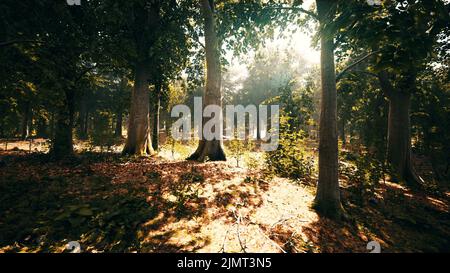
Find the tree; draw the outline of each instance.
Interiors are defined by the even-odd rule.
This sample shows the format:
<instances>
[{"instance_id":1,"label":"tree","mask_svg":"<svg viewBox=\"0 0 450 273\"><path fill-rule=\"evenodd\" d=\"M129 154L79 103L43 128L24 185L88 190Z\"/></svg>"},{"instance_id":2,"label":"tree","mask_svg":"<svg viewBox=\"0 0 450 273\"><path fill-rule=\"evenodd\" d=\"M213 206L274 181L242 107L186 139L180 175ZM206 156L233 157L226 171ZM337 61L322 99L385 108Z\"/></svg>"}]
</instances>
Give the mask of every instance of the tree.
<instances>
[{"instance_id":1,"label":"tree","mask_svg":"<svg viewBox=\"0 0 450 273\"><path fill-rule=\"evenodd\" d=\"M234 51L235 54L247 52L251 48L257 48L267 36L273 36L275 26L281 26L287 22L283 19L290 16L279 12L277 9L270 8L273 3L265 3L261 1L220 1L220 5L215 5L215 1L201 0L200 11L203 22L203 34L205 38L204 46L199 40L201 32L195 28L191 29L191 37L201 45L205 51L206 67L206 80L204 97L203 101L204 105L222 105L222 93L221 89L222 65L227 62L223 57L224 48ZM210 160L227 160L222 147L222 139L208 140L201 139L196 150L187 160L198 160L202 161L207 158ZM194 76L190 75L191 78L198 79L201 73L196 72ZM206 123L209 119L203 118L203 123ZM247 35L250 31L253 35Z\"/></svg>"},{"instance_id":2,"label":"tree","mask_svg":"<svg viewBox=\"0 0 450 273\"><path fill-rule=\"evenodd\" d=\"M133 17L129 19L132 23L134 38L134 43L137 58L134 65L134 87L132 93L129 119L128 126L128 134L125 146L123 150L123 154L133 154L140 155L153 154L154 152L151 141L150 130L149 103L150 68L151 60L148 55L151 48L155 40L155 35L154 31L158 26L160 22L160 4L156 1L151 3L147 6L139 1L133 1L132 5Z\"/></svg>"},{"instance_id":3,"label":"tree","mask_svg":"<svg viewBox=\"0 0 450 273\"><path fill-rule=\"evenodd\" d=\"M337 124L337 106L336 79L334 57L334 37L330 31L334 17L335 9L335 1L327 0L317 0L316 2L318 15L321 29L320 36L321 64L321 83L322 87L321 106L321 111L319 124L320 128L319 135L319 177L315 202L315 208L324 215L335 218L340 216L343 210L340 200L340 196L338 174L338 147Z\"/></svg>"},{"instance_id":4,"label":"tree","mask_svg":"<svg viewBox=\"0 0 450 273\"><path fill-rule=\"evenodd\" d=\"M17 73L22 73L20 78L11 80L17 83L22 81L35 88L37 98L43 98L55 114L55 127L52 136L51 154L56 160L73 154L72 134L74 114L75 97L80 84L93 67L88 54L95 40L96 30L93 18L89 8L69 7L64 2L46 1L35 1L25 4L15 1L9 1L5 8L5 31L1 34L2 46L6 50L19 52L25 59L13 65ZM32 120L29 116L30 111L26 109L24 117L23 127ZM30 69L24 69L25 63Z\"/></svg>"},{"instance_id":5,"label":"tree","mask_svg":"<svg viewBox=\"0 0 450 273\"><path fill-rule=\"evenodd\" d=\"M348 10L355 10L359 13L349 15L349 12L342 12L340 19L342 30L339 38L345 48L358 49L363 48L372 52L374 56L369 72L376 73L382 90L389 103L387 143L387 153L386 158L388 163L394 171L395 180L405 181L412 186L417 186L423 184L423 180L416 173L411 160L411 124L410 117L411 99L416 90L418 72L422 69L427 59L432 53L433 45L438 41L438 35L448 23L449 17L449 4L445 5L443 1L406 1L399 3L392 1L387 1L383 5L371 7L363 3L354 3L355 7Z\"/></svg>"},{"instance_id":6,"label":"tree","mask_svg":"<svg viewBox=\"0 0 450 273\"><path fill-rule=\"evenodd\" d=\"M156 71L160 72L159 67L161 55L168 56L172 54L177 54L176 49L182 54L186 51L180 48L187 47L184 33L191 1L148 1L144 0L122 1L109 0L109 1L97 1L97 16L100 20L101 28L102 46L115 65L121 68L132 70L134 83L131 99L128 123L127 138L123 152L125 154L150 155L154 153L151 140L150 105L150 86L156 84L159 80L159 76L155 77ZM173 35L177 36L179 40L173 43L167 38ZM169 58L163 60L170 63L173 59Z\"/></svg>"},{"instance_id":7,"label":"tree","mask_svg":"<svg viewBox=\"0 0 450 273\"><path fill-rule=\"evenodd\" d=\"M205 45L206 59L206 68L207 72L205 92L203 98L204 105L222 105L221 82L221 71L219 46L217 36L214 1L202 0L201 3L201 10L204 22ZM194 160L203 161L207 159L214 161L221 160L226 160L226 157L222 147L222 140L220 139L209 140L201 139L196 150L187 160ZM207 119L203 118L203 124L207 123ZM214 128L214 130L219 130L219 128Z\"/></svg>"}]
</instances>

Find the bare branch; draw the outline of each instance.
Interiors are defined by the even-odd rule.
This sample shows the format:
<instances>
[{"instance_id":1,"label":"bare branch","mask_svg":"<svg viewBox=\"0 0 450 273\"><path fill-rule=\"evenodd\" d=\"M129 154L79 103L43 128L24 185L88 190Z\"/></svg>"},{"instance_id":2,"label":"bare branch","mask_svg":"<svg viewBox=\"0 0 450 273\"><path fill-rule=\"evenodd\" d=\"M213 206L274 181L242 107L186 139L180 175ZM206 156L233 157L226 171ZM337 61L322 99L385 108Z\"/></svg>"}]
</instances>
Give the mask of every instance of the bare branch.
<instances>
[{"instance_id":1,"label":"bare branch","mask_svg":"<svg viewBox=\"0 0 450 273\"><path fill-rule=\"evenodd\" d=\"M237 221L236 223L237 227L237 237L241 248L243 252L243 253L247 253L246 251L246 247L247 248L245 243L243 243L240 234L240 226L242 217L240 213L236 214L236 210L233 211L235 217Z\"/></svg>"}]
</instances>

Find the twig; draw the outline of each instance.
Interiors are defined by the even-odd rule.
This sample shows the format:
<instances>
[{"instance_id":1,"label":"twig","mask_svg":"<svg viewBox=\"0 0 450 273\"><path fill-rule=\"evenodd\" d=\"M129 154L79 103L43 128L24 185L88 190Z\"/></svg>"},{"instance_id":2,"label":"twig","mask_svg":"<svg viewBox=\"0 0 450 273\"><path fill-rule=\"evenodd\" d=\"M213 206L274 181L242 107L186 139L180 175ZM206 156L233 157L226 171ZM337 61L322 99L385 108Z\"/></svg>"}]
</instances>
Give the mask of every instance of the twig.
<instances>
[{"instance_id":1,"label":"twig","mask_svg":"<svg viewBox=\"0 0 450 273\"><path fill-rule=\"evenodd\" d=\"M295 218L298 218L298 216L292 216L285 218L281 218L281 219L273 223L270 227L272 229L276 226L282 223ZM307 222L309 221L298 219L296 219L300 222Z\"/></svg>"},{"instance_id":2,"label":"twig","mask_svg":"<svg viewBox=\"0 0 450 273\"><path fill-rule=\"evenodd\" d=\"M256 225L258 226L258 229L263 236L270 241L270 242L284 253L287 253L281 246L274 241L268 236L267 236L259 226L260 225Z\"/></svg>"},{"instance_id":3,"label":"twig","mask_svg":"<svg viewBox=\"0 0 450 273\"><path fill-rule=\"evenodd\" d=\"M239 243L243 252L246 253L246 246L242 241L240 235L240 224L242 216L241 217L240 212L238 216L236 213L236 210L233 210L234 215L237 221L237 235Z\"/></svg>"},{"instance_id":4,"label":"twig","mask_svg":"<svg viewBox=\"0 0 450 273\"><path fill-rule=\"evenodd\" d=\"M221 253L225 253L225 246L226 240L228 236L228 234L230 230L234 225L233 225L227 229L222 245L221 249L218 251Z\"/></svg>"}]
</instances>

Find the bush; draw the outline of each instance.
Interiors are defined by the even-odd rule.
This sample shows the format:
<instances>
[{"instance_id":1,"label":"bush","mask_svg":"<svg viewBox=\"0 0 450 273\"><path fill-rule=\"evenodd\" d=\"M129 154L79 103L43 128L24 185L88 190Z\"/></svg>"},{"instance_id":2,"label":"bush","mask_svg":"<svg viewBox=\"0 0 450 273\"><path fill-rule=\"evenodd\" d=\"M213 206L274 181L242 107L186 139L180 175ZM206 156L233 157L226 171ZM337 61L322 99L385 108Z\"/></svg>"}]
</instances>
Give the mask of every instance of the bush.
<instances>
[{"instance_id":1,"label":"bush","mask_svg":"<svg viewBox=\"0 0 450 273\"><path fill-rule=\"evenodd\" d=\"M383 163L377 160L373 155L364 152L358 156L352 153L345 153L341 154L340 174L347 177L350 184L357 195L358 202L362 203L370 199L374 195L375 189L379 184L380 180L384 179L384 167ZM344 163L345 160L349 163Z\"/></svg>"},{"instance_id":2,"label":"bush","mask_svg":"<svg viewBox=\"0 0 450 273\"><path fill-rule=\"evenodd\" d=\"M290 178L301 180L305 182L310 182L312 173L314 169L314 159L313 155L310 155L305 148L305 133L301 130L290 130L289 121L287 117L281 117L280 122L280 136L278 149L274 151L265 153L265 161L271 171L280 176Z\"/></svg>"},{"instance_id":3,"label":"bush","mask_svg":"<svg viewBox=\"0 0 450 273\"><path fill-rule=\"evenodd\" d=\"M245 157L245 155L249 153L254 147L253 143L248 139L244 140L237 138L236 134L235 137L227 142L225 146L227 150L226 149L226 154L229 154L228 155L236 160L236 167L240 167L240 163Z\"/></svg>"},{"instance_id":4,"label":"bush","mask_svg":"<svg viewBox=\"0 0 450 273\"><path fill-rule=\"evenodd\" d=\"M194 152L197 144L197 140L196 139L186 140L177 140L172 137L172 134L170 130L169 130L164 144L163 145L162 150L166 150L169 151L173 160L185 159Z\"/></svg>"}]
</instances>

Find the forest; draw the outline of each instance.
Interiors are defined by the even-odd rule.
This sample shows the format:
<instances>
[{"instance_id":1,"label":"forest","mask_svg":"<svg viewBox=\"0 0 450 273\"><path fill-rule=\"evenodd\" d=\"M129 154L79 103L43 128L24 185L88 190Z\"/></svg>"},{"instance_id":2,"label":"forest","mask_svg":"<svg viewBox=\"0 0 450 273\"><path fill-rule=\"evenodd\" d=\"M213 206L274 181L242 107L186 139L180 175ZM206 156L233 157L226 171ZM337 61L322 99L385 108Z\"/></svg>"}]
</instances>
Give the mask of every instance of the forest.
<instances>
[{"instance_id":1,"label":"forest","mask_svg":"<svg viewBox=\"0 0 450 273\"><path fill-rule=\"evenodd\" d=\"M235 0L1 0L0 5L0 253L370 253L429 253L450 252L450 0Z\"/></svg>"}]
</instances>

